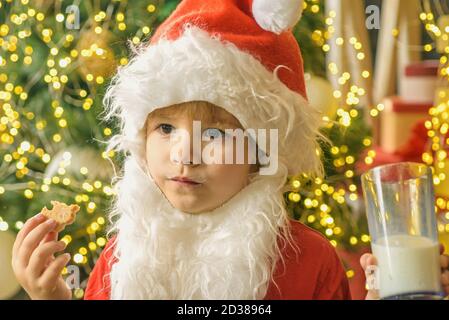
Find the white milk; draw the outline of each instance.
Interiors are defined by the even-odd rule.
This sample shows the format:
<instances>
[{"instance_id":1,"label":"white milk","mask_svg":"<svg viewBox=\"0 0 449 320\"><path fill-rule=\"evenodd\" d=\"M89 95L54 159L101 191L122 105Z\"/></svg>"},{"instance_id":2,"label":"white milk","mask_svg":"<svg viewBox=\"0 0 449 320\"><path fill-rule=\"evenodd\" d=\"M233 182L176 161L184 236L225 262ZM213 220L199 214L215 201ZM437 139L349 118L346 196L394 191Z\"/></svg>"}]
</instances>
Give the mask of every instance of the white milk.
<instances>
[{"instance_id":1,"label":"white milk","mask_svg":"<svg viewBox=\"0 0 449 320\"><path fill-rule=\"evenodd\" d=\"M372 246L373 254L377 258L379 267L378 273L379 275L380 294L381 298L407 293L430 292L437 293L441 291L440 280L441 275L439 257L439 244L425 237L404 235L390 236L386 242L385 238L378 239Z\"/></svg>"}]
</instances>

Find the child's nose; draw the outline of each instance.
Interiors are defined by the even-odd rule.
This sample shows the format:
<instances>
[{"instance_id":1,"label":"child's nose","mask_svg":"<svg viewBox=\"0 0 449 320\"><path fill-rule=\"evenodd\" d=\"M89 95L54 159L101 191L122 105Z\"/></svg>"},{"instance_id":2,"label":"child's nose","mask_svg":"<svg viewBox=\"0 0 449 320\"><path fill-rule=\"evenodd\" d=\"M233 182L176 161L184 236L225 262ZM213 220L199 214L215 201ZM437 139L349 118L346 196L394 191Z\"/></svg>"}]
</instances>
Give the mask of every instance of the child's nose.
<instances>
[{"instance_id":1,"label":"child's nose","mask_svg":"<svg viewBox=\"0 0 449 320\"><path fill-rule=\"evenodd\" d=\"M173 150L175 154L173 158L175 163L179 164L188 165L196 165L200 164L202 160L201 157L202 149L201 136L197 137L194 136L193 130L184 129L184 131L179 138L178 143L173 147L181 150Z\"/></svg>"}]
</instances>

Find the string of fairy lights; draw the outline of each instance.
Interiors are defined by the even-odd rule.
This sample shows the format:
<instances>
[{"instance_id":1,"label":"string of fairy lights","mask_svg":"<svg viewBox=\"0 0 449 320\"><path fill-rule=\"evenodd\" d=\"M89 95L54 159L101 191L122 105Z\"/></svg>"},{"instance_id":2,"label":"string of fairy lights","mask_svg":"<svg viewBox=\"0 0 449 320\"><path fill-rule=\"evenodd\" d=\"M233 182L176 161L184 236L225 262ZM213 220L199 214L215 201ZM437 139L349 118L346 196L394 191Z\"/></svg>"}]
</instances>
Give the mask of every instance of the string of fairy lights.
<instances>
[{"instance_id":1,"label":"string of fairy lights","mask_svg":"<svg viewBox=\"0 0 449 320\"><path fill-rule=\"evenodd\" d=\"M426 121L425 125L428 130L428 135L431 146L429 151L424 153L422 158L425 163L433 168L434 178L434 184L437 191L436 207L439 212L445 213L446 220L449 221L449 162L448 156L449 146L449 66L448 60L449 56L449 25L438 23L436 15L432 10L431 1L426 0L422 2L423 11L420 15L420 19L428 32L432 38L434 43L424 45L424 50L429 51L437 47L441 52L439 74L439 87L436 97L435 106L429 110L430 120ZM440 232L449 233L449 223L444 224L440 223L438 227ZM449 12L444 13L449 15Z\"/></svg>"},{"instance_id":2,"label":"string of fairy lights","mask_svg":"<svg viewBox=\"0 0 449 320\"><path fill-rule=\"evenodd\" d=\"M118 65L126 65L128 61L126 54L117 57L110 46L111 33L127 33L133 17L126 14L126 2L111 4L103 10L93 7L88 10L93 13L90 21L73 32L59 32L65 22L75 20L75 15L64 15L59 1L47 1L57 7L55 14L47 17L43 8L45 1L21 0L17 10L12 11L5 22L0 23L0 144L6 148L0 167L0 200L9 193L22 193L23 200L34 201L44 194L64 195L84 207L87 218L84 228L63 236L62 240L71 245L78 239L89 239L80 246L70 246L73 262L86 268L87 273L107 240L104 235L106 221L103 208L114 193L112 185L104 180L90 178L91 167L81 166L73 174L73 151L64 151L53 176L46 176L32 167L50 166L56 157L56 146L73 139L70 132L73 109L80 115L92 113L96 103L96 95L110 73ZM359 201L360 191L356 181L356 162L360 155L352 154L348 145L343 144L331 146L332 164L340 174L338 178L328 181L318 178L311 180L305 175L293 177L289 181L293 190L288 195L289 201L307 209L308 214L304 218L306 223L313 224L319 222L330 242L336 247L342 242L345 227L337 221L336 211L343 212L342 216L351 219L350 204ZM340 88L335 89L333 95L340 103L335 120L325 117L327 129L337 125L347 129L361 116L358 107L367 90L355 82L356 77L335 62L329 62L326 67L334 75L338 76L338 82L341 87L349 85L350 90L346 93ZM435 185L442 184L446 178L445 169L449 168L447 154L449 139L443 140L449 129L449 99L429 110L432 119L426 123L432 143L432 151L423 155L423 162L436 168ZM312 32L312 40L327 54L331 49L329 42L334 41L337 46L342 46L348 41L355 50L354 59L362 61L366 58L365 48L357 37L344 38L335 36L335 25L336 12L330 11L325 18L326 29ZM40 81L45 83L51 96L50 108L52 116L46 118L26 108L33 85ZM435 39L447 37L449 30L440 30L431 11L425 6L419 18ZM20 79L1 71L11 67L24 68L38 65L28 83L22 83ZM37 48L27 40L33 35L37 35L41 41L47 45L49 54L44 61L38 61ZM151 25L141 24L130 39L134 44L138 44L153 31ZM7 221L0 216L0 231L21 230L25 220ZM304 1L305 14L322 14L322 3L318 0ZM364 232L348 236L350 246L369 243L370 236ZM113 128L97 123L96 139L105 140L113 134ZM441 76L447 79L449 72L448 61L449 43L446 52L441 58ZM440 196L435 203L440 210L449 209L449 202ZM146 6L146 13L150 19L158 8L158 4L151 3ZM376 155L374 150L369 150L363 161L369 165L373 163ZM368 110L375 119L385 107L380 104ZM364 148L372 148L372 137L368 135L361 139ZM0 10L13 4L12 0L0 0ZM362 70L360 75L364 80L372 77L370 70ZM114 159L116 154L101 152L101 159ZM9 175L15 175L19 182L3 183ZM75 298L82 298L84 292L82 288L74 292ZM56 19L55 28L45 23L49 19ZM427 43L422 50L431 51L435 46ZM355 274L353 270L347 270L347 275L350 279ZM449 224L439 230L449 232Z\"/></svg>"},{"instance_id":3,"label":"string of fairy lights","mask_svg":"<svg viewBox=\"0 0 449 320\"><path fill-rule=\"evenodd\" d=\"M351 219L351 209L347 206L347 202L357 202L359 198L359 188L355 181L357 155L351 154L348 145L335 145L331 146L332 164L341 174L333 183L316 177L312 182L312 186L307 188L311 191L308 197L301 197L299 193L303 185L302 181L307 180L307 175L291 181L292 186L295 190L289 194L289 201L300 202L305 209L312 209L306 218L307 223L312 224L317 220L324 229L324 232L334 247L338 247L344 228L337 224L333 212L336 206L346 211L346 217ZM341 87L351 84L350 89L345 95L341 89L335 89L333 93L334 98L338 99L340 106L336 113L336 122L326 116L322 119L326 122L327 129L337 125L345 129L352 126L354 120L360 117L359 106L361 98L366 95L366 90L360 85L356 85L352 75L349 71L341 69L336 62L329 62L327 67L332 75L338 76L338 83ZM318 46L322 48L323 52L328 53L331 49L329 42L334 40L337 46L343 46L347 40L355 50L355 59L363 61L366 57L362 43L354 36L347 39L340 37L335 37L335 30L334 21L336 17L336 11L330 11L325 19L326 29L314 31L312 38ZM361 243L368 243L370 239L369 235L364 232L359 235L350 235L349 240L350 245L354 246ZM362 139L363 146L367 148L372 145L372 139L369 135ZM377 116L382 109L381 105L371 110L371 116ZM361 76L364 80L371 76L370 70L362 70ZM316 4L312 4L310 10L314 13L318 13L321 7ZM372 162L375 155L370 152L365 160L368 164ZM347 270L348 277L354 276L354 270ZM307 10L309 5L305 2L305 10ZM334 206L328 202L333 200Z\"/></svg>"}]
</instances>

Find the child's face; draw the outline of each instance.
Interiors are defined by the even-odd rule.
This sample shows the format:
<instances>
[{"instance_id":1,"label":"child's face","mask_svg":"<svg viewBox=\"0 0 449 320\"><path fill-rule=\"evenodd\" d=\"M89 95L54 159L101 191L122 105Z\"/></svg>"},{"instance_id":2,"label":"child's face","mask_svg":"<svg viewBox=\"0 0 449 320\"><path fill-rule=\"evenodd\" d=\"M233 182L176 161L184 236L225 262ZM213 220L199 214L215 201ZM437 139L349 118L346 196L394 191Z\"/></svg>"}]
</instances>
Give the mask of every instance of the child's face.
<instances>
[{"instance_id":1,"label":"child's face","mask_svg":"<svg viewBox=\"0 0 449 320\"><path fill-rule=\"evenodd\" d=\"M243 164L236 164L235 157L233 164L216 164L207 164L202 161L198 164L188 162L193 160L195 150L203 150L210 143L219 143L218 137L222 137L222 154L214 154L214 158L224 159L224 153L231 151L225 149L225 137L223 133L226 129L242 129L241 125L238 120L224 109L203 102L198 104L186 103L157 110L151 113L147 121L146 160L151 175L158 186L173 206L181 211L189 213L199 213L212 210L220 206L232 197L248 184L248 174L256 171L258 166L248 164L247 147L248 140L245 136L245 154ZM200 142L200 148L194 149L193 121L201 121L201 135L216 139L214 141ZM190 155L184 155L182 159L178 158L171 160L170 153L181 145L190 151ZM181 130L189 134L186 138L171 141L170 137ZM230 137L233 142L233 155L236 155L236 137ZM179 178L189 179L197 183L181 182Z\"/></svg>"}]
</instances>

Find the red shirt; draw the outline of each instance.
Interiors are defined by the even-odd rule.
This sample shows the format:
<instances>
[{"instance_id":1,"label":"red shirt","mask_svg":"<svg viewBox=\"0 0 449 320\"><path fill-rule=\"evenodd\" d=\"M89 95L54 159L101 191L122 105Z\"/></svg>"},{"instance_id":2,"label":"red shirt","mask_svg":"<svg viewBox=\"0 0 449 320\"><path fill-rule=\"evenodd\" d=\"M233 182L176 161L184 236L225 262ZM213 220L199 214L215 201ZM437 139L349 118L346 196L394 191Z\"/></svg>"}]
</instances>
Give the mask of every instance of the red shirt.
<instances>
[{"instance_id":1,"label":"red shirt","mask_svg":"<svg viewBox=\"0 0 449 320\"><path fill-rule=\"evenodd\" d=\"M341 262L334 248L324 236L299 222L291 220L292 232L293 239L301 251L296 255L291 246L287 246L283 252L285 264L285 269L280 260L278 264L274 275L274 279L279 289L271 282L264 300L310 300L314 299L323 300L334 300L351 299L348 280ZM111 270L111 266L114 262L113 255L113 238L104 249L91 274L88 282L84 298L88 300L108 300L110 296L110 283L109 274Z\"/></svg>"}]
</instances>

